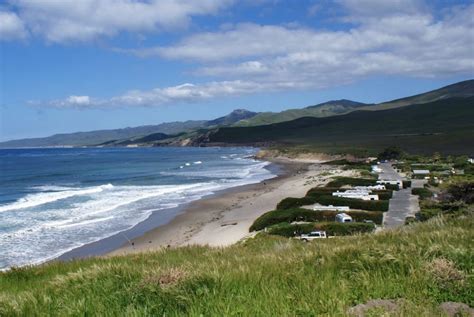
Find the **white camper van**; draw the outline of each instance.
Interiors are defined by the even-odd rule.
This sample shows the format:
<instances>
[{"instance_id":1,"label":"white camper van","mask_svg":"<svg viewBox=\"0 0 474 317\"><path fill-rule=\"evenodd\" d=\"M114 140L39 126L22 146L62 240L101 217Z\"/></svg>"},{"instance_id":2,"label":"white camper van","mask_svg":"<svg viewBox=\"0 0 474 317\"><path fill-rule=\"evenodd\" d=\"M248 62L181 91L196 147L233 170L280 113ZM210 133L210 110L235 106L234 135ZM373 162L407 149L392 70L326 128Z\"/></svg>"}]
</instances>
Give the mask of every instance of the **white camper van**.
<instances>
[{"instance_id":1,"label":"white camper van","mask_svg":"<svg viewBox=\"0 0 474 317\"><path fill-rule=\"evenodd\" d=\"M346 223L353 222L353 221L352 217L345 213L340 213L336 215L335 221L341 223Z\"/></svg>"}]
</instances>

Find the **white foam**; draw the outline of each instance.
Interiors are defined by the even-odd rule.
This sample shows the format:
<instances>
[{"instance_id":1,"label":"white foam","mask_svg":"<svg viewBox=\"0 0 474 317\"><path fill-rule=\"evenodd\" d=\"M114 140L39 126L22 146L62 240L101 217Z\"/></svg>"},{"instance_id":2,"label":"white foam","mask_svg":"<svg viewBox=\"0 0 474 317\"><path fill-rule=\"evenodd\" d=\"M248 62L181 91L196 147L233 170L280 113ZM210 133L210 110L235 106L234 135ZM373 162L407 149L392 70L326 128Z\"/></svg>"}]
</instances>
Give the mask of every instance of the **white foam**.
<instances>
[{"instance_id":1,"label":"white foam","mask_svg":"<svg viewBox=\"0 0 474 317\"><path fill-rule=\"evenodd\" d=\"M202 161L197 161L193 163L196 165L202 164Z\"/></svg>"},{"instance_id":2,"label":"white foam","mask_svg":"<svg viewBox=\"0 0 474 317\"><path fill-rule=\"evenodd\" d=\"M156 210L175 207L213 193L220 190L241 185L255 183L274 176L264 168L268 163L244 159L235 166L220 166L202 171L191 172L195 169L175 170L175 174L182 176L195 175L213 175L214 180L191 184L167 185L130 186L108 184L78 189L73 187L61 186L43 186L34 189L48 191L28 195L11 204L0 206L0 211L8 211L1 216L2 225L12 229L0 234L0 249L7 250L0 257L0 267L14 265L18 266L43 262L57 257L80 246L100 240L131 228L147 218ZM41 209L27 209L41 205ZM62 199L60 203L53 203Z\"/></svg>"},{"instance_id":3,"label":"white foam","mask_svg":"<svg viewBox=\"0 0 474 317\"><path fill-rule=\"evenodd\" d=\"M71 189L60 191L42 193L34 194L30 194L24 197L19 199L15 202L10 204L0 206L0 212L10 211L15 210L29 208L34 207L64 199L76 196L83 195L89 195L95 193L102 192L103 190L112 189L114 185L110 184L105 184L107 185L103 185L82 189Z\"/></svg>"}]
</instances>

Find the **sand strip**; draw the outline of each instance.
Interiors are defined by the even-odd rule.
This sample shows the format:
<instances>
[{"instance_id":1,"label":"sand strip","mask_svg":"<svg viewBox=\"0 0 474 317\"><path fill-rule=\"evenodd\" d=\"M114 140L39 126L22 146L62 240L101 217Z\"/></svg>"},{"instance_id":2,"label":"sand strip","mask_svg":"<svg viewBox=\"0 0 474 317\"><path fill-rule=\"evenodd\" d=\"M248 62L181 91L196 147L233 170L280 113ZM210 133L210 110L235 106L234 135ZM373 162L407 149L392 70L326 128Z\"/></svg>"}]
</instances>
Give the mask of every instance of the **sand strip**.
<instances>
[{"instance_id":1,"label":"sand strip","mask_svg":"<svg viewBox=\"0 0 474 317\"><path fill-rule=\"evenodd\" d=\"M327 182L331 176L350 176L353 171L343 171L332 166L294 161L285 159L272 162L282 166L284 171L283 175L271 180L256 184L238 187L210 197L196 201L186 206L183 212L167 224L154 229L135 239L109 254L116 255L156 250L161 248L191 245L227 246L252 235L248 229L256 218L268 211L273 210L281 199L288 197L303 197L311 187L323 185Z\"/></svg>"}]
</instances>

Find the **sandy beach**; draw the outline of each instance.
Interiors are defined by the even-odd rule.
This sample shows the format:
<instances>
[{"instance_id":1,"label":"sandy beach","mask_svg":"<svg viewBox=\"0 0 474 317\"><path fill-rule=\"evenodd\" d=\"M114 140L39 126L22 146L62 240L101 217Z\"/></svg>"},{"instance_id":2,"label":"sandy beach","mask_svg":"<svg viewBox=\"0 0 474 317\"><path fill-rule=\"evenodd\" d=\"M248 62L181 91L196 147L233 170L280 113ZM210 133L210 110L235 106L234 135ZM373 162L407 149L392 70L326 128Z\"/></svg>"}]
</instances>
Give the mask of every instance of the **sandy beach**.
<instances>
[{"instance_id":1,"label":"sandy beach","mask_svg":"<svg viewBox=\"0 0 474 317\"><path fill-rule=\"evenodd\" d=\"M188 245L207 245L215 247L227 246L235 243L252 235L248 230L254 220L266 212L274 209L280 200L287 197L303 197L309 189L313 187L323 185L328 182L329 178L336 175L351 175L352 171L343 171L330 166L320 164L319 160L276 158L271 161L281 166L283 170L282 174L275 178L261 183L235 188L192 203L185 207L182 213L167 224L154 229L134 239L108 255L121 255L130 253L143 252L169 247L176 247Z\"/></svg>"}]
</instances>

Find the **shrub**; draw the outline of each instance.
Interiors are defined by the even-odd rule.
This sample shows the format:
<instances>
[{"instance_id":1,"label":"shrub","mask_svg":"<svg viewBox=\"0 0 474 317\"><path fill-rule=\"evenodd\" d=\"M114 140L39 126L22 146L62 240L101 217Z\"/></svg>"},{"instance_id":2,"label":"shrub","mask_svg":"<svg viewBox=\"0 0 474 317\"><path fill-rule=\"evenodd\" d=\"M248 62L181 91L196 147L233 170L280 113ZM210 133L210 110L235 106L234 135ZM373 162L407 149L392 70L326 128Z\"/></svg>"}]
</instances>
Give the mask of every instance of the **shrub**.
<instances>
[{"instance_id":1,"label":"shrub","mask_svg":"<svg viewBox=\"0 0 474 317\"><path fill-rule=\"evenodd\" d=\"M325 186L327 187L315 187L309 190L306 194L306 196L315 196L323 194L324 195L331 194L337 191L341 188L337 187L329 187Z\"/></svg>"},{"instance_id":2,"label":"shrub","mask_svg":"<svg viewBox=\"0 0 474 317\"><path fill-rule=\"evenodd\" d=\"M377 194L380 200L387 200L391 199L393 195L393 191L391 190L376 190L378 191L373 191L374 194Z\"/></svg>"},{"instance_id":3,"label":"shrub","mask_svg":"<svg viewBox=\"0 0 474 317\"><path fill-rule=\"evenodd\" d=\"M398 191L400 189L398 185L390 184L385 184L385 188L388 190L396 190Z\"/></svg>"},{"instance_id":4,"label":"shrub","mask_svg":"<svg viewBox=\"0 0 474 317\"><path fill-rule=\"evenodd\" d=\"M308 233L315 230L315 228L314 224L310 223L311 224L298 224L282 223L273 226L268 229L268 233L273 235L277 235L287 237L292 237L306 233Z\"/></svg>"},{"instance_id":5,"label":"shrub","mask_svg":"<svg viewBox=\"0 0 474 317\"><path fill-rule=\"evenodd\" d=\"M270 227L267 232L274 235L279 235L287 237L291 237L317 230L326 231L327 235L332 236L341 236L350 235L358 233L363 233L372 232L375 227L373 224L361 223L332 223L324 223L302 224L294 224L284 223Z\"/></svg>"},{"instance_id":6,"label":"shrub","mask_svg":"<svg viewBox=\"0 0 474 317\"><path fill-rule=\"evenodd\" d=\"M374 224L366 223L328 223L324 224L319 225L320 230L324 230L327 234L332 236L335 235L339 236L350 235L358 233L365 233L372 232L375 228Z\"/></svg>"},{"instance_id":7,"label":"shrub","mask_svg":"<svg viewBox=\"0 0 474 317\"><path fill-rule=\"evenodd\" d=\"M339 188L346 185L357 186L367 186L376 185L376 180L374 179L355 178L347 177L336 177L335 179L327 184L326 187L334 187Z\"/></svg>"},{"instance_id":8,"label":"shrub","mask_svg":"<svg viewBox=\"0 0 474 317\"><path fill-rule=\"evenodd\" d=\"M377 155L379 156L377 156L379 160L397 160L403 157L404 153L399 147L395 146L392 146L387 148L382 152Z\"/></svg>"},{"instance_id":9,"label":"shrub","mask_svg":"<svg viewBox=\"0 0 474 317\"><path fill-rule=\"evenodd\" d=\"M277 204L277 209L283 210L288 209L301 207L302 206L314 204L316 202L313 197L309 196L305 196L307 197L297 198L290 197L284 199Z\"/></svg>"},{"instance_id":10,"label":"shrub","mask_svg":"<svg viewBox=\"0 0 474 317\"><path fill-rule=\"evenodd\" d=\"M314 199L319 203L323 205L345 206L349 206L352 209L359 209L371 211L388 211L389 203L387 200L370 201L366 201L358 199L347 198L331 196L327 195L314 196Z\"/></svg>"},{"instance_id":11,"label":"shrub","mask_svg":"<svg viewBox=\"0 0 474 317\"><path fill-rule=\"evenodd\" d=\"M403 184L403 188L405 189L411 187L412 182L408 180L404 180L402 183Z\"/></svg>"},{"instance_id":12,"label":"shrub","mask_svg":"<svg viewBox=\"0 0 474 317\"><path fill-rule=\"evenodd\" d=\"M432 192L426 188L413 188L411 192L412 192L413 195L415 195L419 196L420 199L424 199L431 198L432 196Z\"/></svg>"},{"instance_id":13,"label":"shrub","mask_svg":"<svg viewBox=\"0 0 474 317\"><path fill-rule=\"evenodd\" d=\"M335 221L336 215L341 212L335 211L315 211L306 209L296 208L295 209L283 210L275 210L268 212L257 219L250 228L250 231L255 231L264 229L265 227L269 227L273 225L286 222L290 223L294 221L316 222ZM349 211L348 214L356 221L372 220L374 223L381 224L383 219L383 213L379 212L355 211Z\"/></svg>"},{"instance_id":14,"label":"shrub","mask_svg":"<svg viewBox=\"0 0 474 317\"><path fill-rule=\"evenodd\" d=\"M328 222L335 221L335 216L341 212L335 211L315 211L307 209L297 208L292 209L282 210L274 210L268 212L256 219L250 228L250 231L256 231L281 223L290 223L295 221L314 222ZM352 217L356 221L361 222L365 220L371 220L377 224L381 224L383 220L383 213L379 212L359 211L350 211L345 212Z\"/></svg>"},{"instance_id":15,"label":"shrub","mask_svg":"<svg viewBox=\"0 0 474 317\"><path fill-rule=\"evenodd\" d=\"M451 201L461 201L470 204L474 203L474 182L462 182L464 183L459 183L451 184L447 190Z\"/></svg>"}]
</instances>

